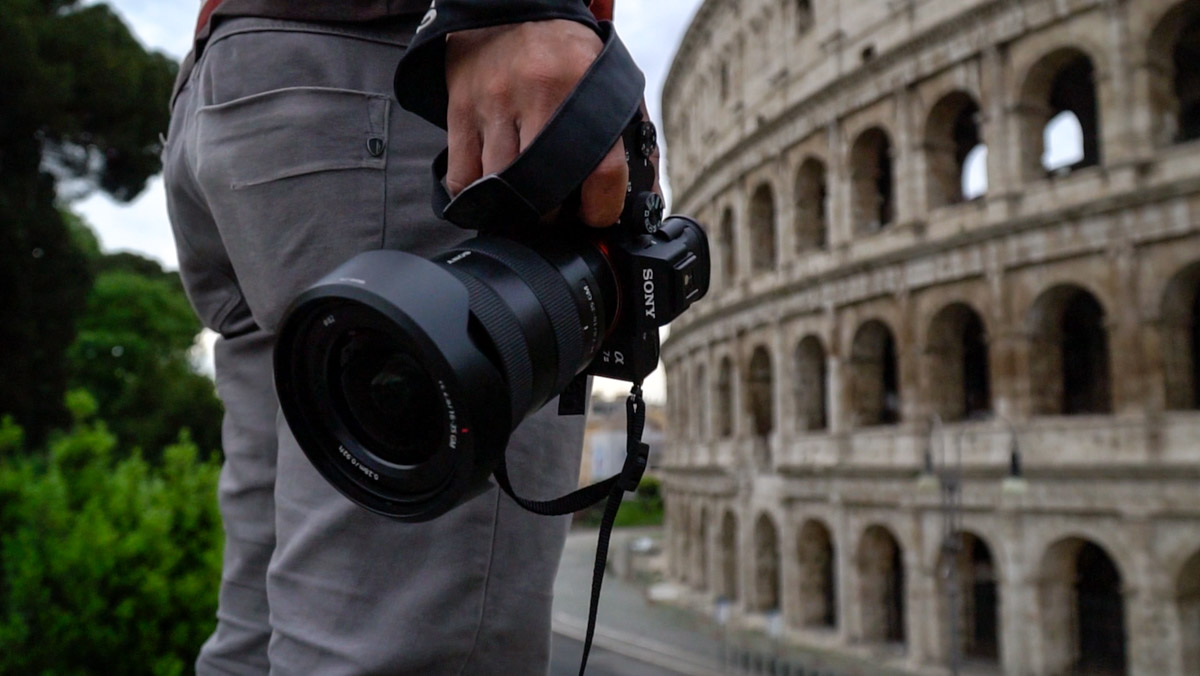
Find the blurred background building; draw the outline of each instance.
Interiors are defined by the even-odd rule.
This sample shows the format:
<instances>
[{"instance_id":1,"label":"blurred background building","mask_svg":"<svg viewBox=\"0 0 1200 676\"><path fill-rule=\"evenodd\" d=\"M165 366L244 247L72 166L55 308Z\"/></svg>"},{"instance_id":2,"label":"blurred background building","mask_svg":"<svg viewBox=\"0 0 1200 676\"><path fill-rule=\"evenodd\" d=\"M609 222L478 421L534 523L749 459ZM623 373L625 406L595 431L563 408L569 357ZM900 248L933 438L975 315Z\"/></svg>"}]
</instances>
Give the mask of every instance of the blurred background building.
<instances>
[{"instance_id":1,"label":"blurred background building","mask_svg":"<svg viewBox=\"0 0 1200 676\"><path fill-rule=\"evenodd\" d=\"M711 226L715 281L708 299L674 325L665 349L670 430L664 469L671 576L691 589L694 604L731 598L740 624L761 625L779 611L793 641L868 656L905 669L950 666L1004 674L1200 674L1200 5L1200 0L706 0L685 36L663 92L675 211L694 214Z\"/></svg>"}]
</instances>

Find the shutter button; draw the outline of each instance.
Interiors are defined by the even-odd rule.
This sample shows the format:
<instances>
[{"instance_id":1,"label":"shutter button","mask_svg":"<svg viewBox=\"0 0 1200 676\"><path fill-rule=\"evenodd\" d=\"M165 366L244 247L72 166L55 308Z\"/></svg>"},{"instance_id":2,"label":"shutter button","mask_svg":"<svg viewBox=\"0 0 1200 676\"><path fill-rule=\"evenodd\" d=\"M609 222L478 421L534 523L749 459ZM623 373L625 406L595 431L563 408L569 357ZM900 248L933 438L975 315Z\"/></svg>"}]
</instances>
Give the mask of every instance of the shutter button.
<instances>
[{"instance_id":1,"label":"shutter button","mask_svg":"<svg viewBox=\"0 0 1200 676\"><path fill-rule=\"evenodd\" d=\"M367 148L369 153L374 157L380 157L386 151L386 142L382 139L377 137L373 137L367 140Z\"/></svg>"}]
</instances>

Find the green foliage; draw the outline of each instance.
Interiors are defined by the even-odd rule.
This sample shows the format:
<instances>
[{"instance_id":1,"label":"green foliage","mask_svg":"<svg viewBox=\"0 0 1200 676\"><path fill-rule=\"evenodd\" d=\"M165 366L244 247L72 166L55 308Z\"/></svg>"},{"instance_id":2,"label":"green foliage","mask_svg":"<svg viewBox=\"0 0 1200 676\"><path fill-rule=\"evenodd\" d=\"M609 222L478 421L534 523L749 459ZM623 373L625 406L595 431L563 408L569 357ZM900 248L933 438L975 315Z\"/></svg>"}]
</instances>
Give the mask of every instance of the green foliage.
<instances>
[{"instance_id":1,"label":"green foliage","mask_svg":"<svg viewBox=\"0 0 1200 676\"><path fill-rule=\"evenodd\" d=\"M79 319L77 337L67 353L72 387L85 388L98 397L100 417L110 422L112 430L125 448L142 448L151 460L150 450L167 446L183 428L191 430L199 447L207 452L219 449L222 409L211 380L192 371L188 353L202 327L187 300L177 274L164 272L155 262L130 254L101 257L96 265L100 272L88 297L86 309Z\"/></svg>"},{"instance_id":2,"label":"green foliage","mask_svg":"<svg viewBox=\"0 0 1200 676\"><path fill-rule=\"evenodd\" d=\"M195 654L213 628L221 561L221 528L215 500L218 466L215 460L200 461L195 445L185 435L162 452L163 462L154 466L136 454L117 454L117 441L104 424L88 417L90 395L72 393L72 406L81 419L70 433L57 438L46 454L6 454L4 450L21 439L9 419L0 424L0 674L136 674L175 675L190 672Z\"/></svg>"},{"instance_id":3,"label":"green foliage","mask_svg":"<svg viewBox=\"0 0 1200 676\"><path fill-rule=\"evenodd\" d=\"M178 66L162 54L147 53L108 6L61 0L5 0L0 16L0 53L6 56L0 75L0 213L0 339L6 354L0 361L0 413L11 414L24 425L33 443L44 439L48 431L70 423L62 404L67 378L63 355L74 336L74 317L82 310L92 280L87 258L98 250L64 215L58 206L59 184L77 196L98 187L120 200L132 200L159 169L160 133L166 131L169 90Z\"/></svg>"},{"instance_id":4,"label":"green foliage","mask_svg":"<svg viewBox=\"0 0 1200 676\"><path fill-rule=\"evenodd\" d=\"M664 507L661 490L661 483L656 477L646 476L642 480L637 489L632 495L627 494L620 505L613 526L619 528L629 527L662 526L664 519ZM577 514L575 523L587 527L597 527L602 520L605 504L601 503Z\"/></svg>"}]
</instances>

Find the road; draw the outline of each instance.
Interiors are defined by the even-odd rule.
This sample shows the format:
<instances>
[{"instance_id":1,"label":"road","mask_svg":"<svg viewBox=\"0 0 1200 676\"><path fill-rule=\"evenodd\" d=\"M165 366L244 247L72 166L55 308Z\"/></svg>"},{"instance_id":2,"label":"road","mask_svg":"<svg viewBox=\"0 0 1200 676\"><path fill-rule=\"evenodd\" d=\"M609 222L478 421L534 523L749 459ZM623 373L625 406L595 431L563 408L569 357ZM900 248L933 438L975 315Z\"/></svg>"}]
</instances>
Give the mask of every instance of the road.
<instances>
[{"instance_id":1,"label":"road","mask_svg":"<svg viewBox=\"0 0 1200 676\"><path fill-rule=\"evenodd\" d=\"M646 664L593 646L589 659L586 676L683 676L677 672ZM583 643L556 633L553 638L551 665L551 676L577 676L583 647Z\"/></svg>"}]
</instances>

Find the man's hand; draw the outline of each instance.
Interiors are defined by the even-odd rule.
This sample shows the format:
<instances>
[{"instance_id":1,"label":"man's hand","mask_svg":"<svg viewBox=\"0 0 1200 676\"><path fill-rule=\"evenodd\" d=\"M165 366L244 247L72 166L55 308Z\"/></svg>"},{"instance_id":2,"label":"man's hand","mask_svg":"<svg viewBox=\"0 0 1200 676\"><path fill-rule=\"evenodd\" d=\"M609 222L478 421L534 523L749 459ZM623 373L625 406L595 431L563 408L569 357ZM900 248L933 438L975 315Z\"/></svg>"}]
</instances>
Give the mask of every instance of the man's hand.
<instances>
[{"instance_id":1,"label":"man's hand","mask_svg":"<svg viewBox=\"0 0 1200 676\"><path fill-rule=\"evenodd\" d=\"M548 20L452 33L447 39L448 129L449 161L445 187L455 196L482 176L502 171L531 143L602 51L603 43L591 29L574 21ZM611 226L621 216L628 179L623 143L620 139L582 187L580 217L585 224L595 227Z\"/></svg>"}]
</instances>

